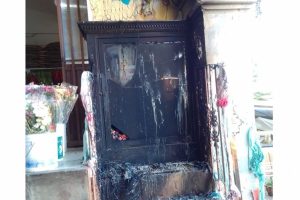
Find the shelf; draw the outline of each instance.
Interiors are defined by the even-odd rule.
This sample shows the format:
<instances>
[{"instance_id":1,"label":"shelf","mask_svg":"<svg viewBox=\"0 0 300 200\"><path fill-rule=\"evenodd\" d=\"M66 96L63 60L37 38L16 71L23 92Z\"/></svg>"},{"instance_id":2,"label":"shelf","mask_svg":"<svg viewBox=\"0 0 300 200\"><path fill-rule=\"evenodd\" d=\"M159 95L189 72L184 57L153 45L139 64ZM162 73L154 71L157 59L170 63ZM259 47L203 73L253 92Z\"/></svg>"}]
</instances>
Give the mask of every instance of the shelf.
<instances>
[{"instance_id":1,"label":"shelf","mask_svg":"<svg viewBox=\"0 0 300 200\"><path fill-rule=\"evenodd\" d=\"M26 68L26 72L34 71L45 70L50 70L61 69L62 71L62 67L47 67L45 68Z\"/></svg>"}]
</instances>

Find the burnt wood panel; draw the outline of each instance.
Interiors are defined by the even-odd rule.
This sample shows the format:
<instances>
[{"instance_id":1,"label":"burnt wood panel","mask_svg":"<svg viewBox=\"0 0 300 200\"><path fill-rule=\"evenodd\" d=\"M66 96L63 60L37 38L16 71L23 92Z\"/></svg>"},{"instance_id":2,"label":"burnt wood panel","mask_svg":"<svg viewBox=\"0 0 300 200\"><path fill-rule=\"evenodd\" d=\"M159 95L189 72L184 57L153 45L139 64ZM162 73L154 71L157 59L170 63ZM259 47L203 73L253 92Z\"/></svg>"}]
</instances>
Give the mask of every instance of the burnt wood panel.
<instances>
[{"instance_id":1,"label":"burnt wood panel","mask_svg":"<svg viewBox=\"0 0 300 200\"><path fill-rule=\"evenodd\" d=\"M174 166L173 171L169 171L171 177L175 176L177 163L182 163L196 167L195 162L204 164L209 159L209 138L207 114L207 108L204 69L204 61L199 53L203 51L204 45L194 46L194 42L199 39L204 40L202 31L194 31L195 27L189 27L193 18L188 21L156 22L85 22L79 23L79 28L87 41L90 68L94 76L93 90L92 94L95 117L96 138L97 142L98 171L97 176L100 187L101 199L157 199L159 194L153 189L145 192L146 188L152 188L143 181L146 175L152 181L158 179L153 171L142 175L136 171L134 180L142 181L145 187L139 190L131 189L136 184L124 171L126 167L117 168L120 165L131 165L130 170L137 168L144 168L139 166L157 166L162 174L167 173L166 165ZM112 125L128 136L128 140L116 140L112 137L111 130ZM205 180L210 180L210 171L205 169ZM190 194L198 194L205 191L200 187ZM112 177L107 178L107 174L121 170ZM186 194L191 188L187 189L176 195ZM178 179L182 179L191 175L183 175ZM139 195L132 197L132 192ZM120 182L114 181L118 178ZM163 179L168 179L168 175Z\"/></svg>"},{"instance_id":2,"label":"burnt wood panel","mask_svg":"<svg viewBox=\"0 0 300 200\"><path fill-rule=\"evenodd\" d=\"M209 135L210 131L209 127L209 116L207 111L208 105L206 82L207 82L205 75L206 65L205 37L204 36L204 27L203 14L199 6L191 15L186 21L188 29L187 32L188 38L188 46L187 51L188 56L187 62L190 67L191 75L190 77L191 81L195 83L194 85L189 85L194 92L190 94L194 96L191 98L196 100L191 105L193 110L199 111L195 113L195 120L197 124L195 127L195 131L199 133L199 137L200 137L204 145L203 152L201 155L201 159L209 162L211 161L210 154L210 139Z\"/></svg>"}]
</instances>

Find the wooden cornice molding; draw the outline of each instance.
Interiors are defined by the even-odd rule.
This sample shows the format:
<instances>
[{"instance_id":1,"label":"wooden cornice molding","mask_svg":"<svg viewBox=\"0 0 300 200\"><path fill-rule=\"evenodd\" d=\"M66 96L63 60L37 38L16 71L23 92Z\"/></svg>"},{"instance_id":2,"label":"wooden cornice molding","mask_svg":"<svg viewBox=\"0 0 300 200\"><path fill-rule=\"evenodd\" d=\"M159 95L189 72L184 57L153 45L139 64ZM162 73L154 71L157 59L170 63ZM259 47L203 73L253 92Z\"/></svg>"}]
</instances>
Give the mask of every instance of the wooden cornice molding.
<instances>
[{"instance_id":1,"label":"wooden cornice molding","mask_svg":"<svg viewBox=\"0 0 300 200\"><path fill-rule=\"evenodd\" d=\"M85 22L78 22L78 25L80 30L85 38L87 33L94 34L114 34L135 33L139 33L160 32L170 32L183 33L187 30L187 26L185 21L134 21L124 22L126 21L108 22L89 21Z\"/></svg>"}]
</instances>

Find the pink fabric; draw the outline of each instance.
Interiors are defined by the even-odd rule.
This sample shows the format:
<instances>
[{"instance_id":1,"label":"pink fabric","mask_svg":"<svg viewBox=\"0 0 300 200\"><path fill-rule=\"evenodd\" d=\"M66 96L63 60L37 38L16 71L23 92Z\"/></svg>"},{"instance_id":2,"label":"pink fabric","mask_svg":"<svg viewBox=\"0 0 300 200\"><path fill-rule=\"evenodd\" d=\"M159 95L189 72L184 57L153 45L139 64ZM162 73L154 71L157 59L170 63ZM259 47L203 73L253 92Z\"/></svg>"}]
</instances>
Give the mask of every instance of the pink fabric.
<instances>
[{"instance_id":1,"label":"pink fabric","mask_svg":"<svg viewBox=\"0 0 300 200\"><path fill-rule=\"evenodd\" d=\"M253 189L252 192L253 200L259 200L259 189L257 188L255 189Z\"/></svg>"},{"instance_id":2,"label":"pink fabric","mask_svg":"<svg viewBox=\"0 0 300 200\"><path fill-rule=\"evenodd\" d=\"M225 98L218 99L217 102L217 106L222 107L222 108L227 106L228 102L228 101L227 97L223 97Z\"/></svg>"},{"instance_id":3,"label":"pink fabric","mask_svg":"<svg viewBox=\"0 0 300 200\"><path fill-rule=\"evenodd\" d=\"M221 67L218 69L218 73L216 81L217 91L216 90L217 98L217 106L223 108L227 106L228 104L227 84L227 77L225 71L223 67Z\"/></svg>"}]
</instances>

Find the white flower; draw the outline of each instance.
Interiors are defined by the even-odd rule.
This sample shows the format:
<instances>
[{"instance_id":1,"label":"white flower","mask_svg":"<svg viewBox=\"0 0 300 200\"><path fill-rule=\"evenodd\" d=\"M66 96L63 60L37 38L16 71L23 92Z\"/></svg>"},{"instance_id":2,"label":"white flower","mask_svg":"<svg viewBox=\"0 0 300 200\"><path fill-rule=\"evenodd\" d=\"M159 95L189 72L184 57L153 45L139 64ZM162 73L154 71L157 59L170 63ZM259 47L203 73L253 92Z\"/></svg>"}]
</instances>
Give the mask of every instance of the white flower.
<instances>
[{"instance_id":1,"label":"white flower","mask_svg":"<svg viewBox=\"0 0 300 200\"><path fill-rule=\"evenodd\" d=\"M52 118L51 120L51 116L47 115L49 116L45 116L42 120L42 122L41 120L42 125L46 126L50 124L51 124Z\"/></svg>"},{"instance_id":2,"label":"white flower","mask_svg":"<svg viewBox=\"0 0 300 200\"><path fill-rule=\"evenodd\" d=\"M44 131L46 130L46 127L43 125L41 125L40 128L43 132Z\"/></svg>"},{"instance_id":3,"label":"white flower","mask_svg":"<svg viewBox=\"0 0 300 200\"><path fill-rule=\"evenodd\" d=\"M26 116L26 120L28 120L27 126L26 129L29 133L41 133L45 132L51 123L52 121L52 114L50 105L48 102L40 101L28 101L26 107L26 112L30 113L27 115ZM29 127L31 126L32 128Z\"/></svg>"},{"instance_id":4,"label":"white flower","mask_svg":"<svg viewBox=\"0 0 300 200\"><path fill-rule=\"evenodd\" d=\"M50 109L47 105L46 103L42 102L38 102L36 103L35 103L31 106L33 106L33 111L36 116L39 117L43 118L50 115Z\"/></svg>"},{"instance_id":5,"label":"white flower","mask_svg":"<svg viewBox=\"0 0 300 200\"><path fill-rule=\"evenodd\" d=\"M39 129L40 125L41 124L37 123L36 124L35 123L33 127L37 129L38 127Z\"/></svg>"}]
</instances>

